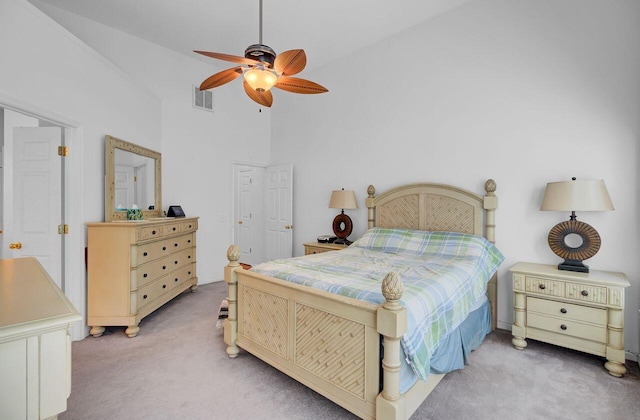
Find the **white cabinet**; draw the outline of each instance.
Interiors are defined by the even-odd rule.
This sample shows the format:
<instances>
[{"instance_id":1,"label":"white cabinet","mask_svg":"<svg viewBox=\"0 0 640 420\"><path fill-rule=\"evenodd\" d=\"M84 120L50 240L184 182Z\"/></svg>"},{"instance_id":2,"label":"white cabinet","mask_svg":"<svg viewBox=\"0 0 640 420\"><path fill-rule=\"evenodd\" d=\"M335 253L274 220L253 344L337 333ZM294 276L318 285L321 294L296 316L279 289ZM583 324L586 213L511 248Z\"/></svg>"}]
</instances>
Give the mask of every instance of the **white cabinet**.
<instances>
[{"instance_id":1,"label":"white cabinet","mask_svg":"<svg viewBox=\"0 0 640 420\"><path fill-rule=\"evenodd\" d=\"M0 260L0 419L44 419L54 417L66 410L71 388L71 342L68 330L71 324L83 319L34 257Z\"/></svg>"},{"instance_id":2,"label":"white cabinet","mask_svg":"<svg viewBox=\"0 0 640 420\"><path fill-rule=\"evenodd\" d=\"M509 270L513 273L514 309L514 322L512 326L513 344L517 349L524 349L527 345L525 338L529 338L605 357L607 361L605 365L611 375L619 377L626 373L624 347L624 290L630 285L625 275L621 273L592 270L588 273L559 270L555 266L529 263L518 263Z\"/></svg>"}]
</instances>

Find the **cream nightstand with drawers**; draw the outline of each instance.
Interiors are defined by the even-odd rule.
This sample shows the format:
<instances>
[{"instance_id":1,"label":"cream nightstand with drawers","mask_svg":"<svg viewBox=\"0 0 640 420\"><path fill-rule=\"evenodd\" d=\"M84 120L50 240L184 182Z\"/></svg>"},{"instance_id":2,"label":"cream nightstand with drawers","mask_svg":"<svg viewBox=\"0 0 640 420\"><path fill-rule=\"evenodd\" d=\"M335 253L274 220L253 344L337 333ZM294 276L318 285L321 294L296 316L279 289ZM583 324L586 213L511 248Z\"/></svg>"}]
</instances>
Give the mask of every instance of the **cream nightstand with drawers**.
<instances>
[{"instance_id":1,"label":"cream nightstand with drawers","mask_svg":"<svg viewBox=\"0 0 640 420\"><path fill-rule=\"evenodd\" d=\"M321 253L336 250L340 250L344 249L348 246L343 244L326 243L322 243L317 242L313 243L304 243L305 251L305 255Z\"/></svg>"},{"instance_id":2,"label":"cream nightstand with drawers","mask_svg":"<svg viewBox=\"0 0 640 420\"><path fill-rule=\"evenodd\" d=\"M512 326L513 344L517 349L524 349L527 345L525 338L529 338L601 356L607 359L605 366L611 375L619 377L625 373L624 330L624 289L630 285L625 275L621 273L590 270L590 274L558 270L556 266L530 263L517 263L510 270L513 276L514 306L514 322Z\"/></svg>"}]
</instances>

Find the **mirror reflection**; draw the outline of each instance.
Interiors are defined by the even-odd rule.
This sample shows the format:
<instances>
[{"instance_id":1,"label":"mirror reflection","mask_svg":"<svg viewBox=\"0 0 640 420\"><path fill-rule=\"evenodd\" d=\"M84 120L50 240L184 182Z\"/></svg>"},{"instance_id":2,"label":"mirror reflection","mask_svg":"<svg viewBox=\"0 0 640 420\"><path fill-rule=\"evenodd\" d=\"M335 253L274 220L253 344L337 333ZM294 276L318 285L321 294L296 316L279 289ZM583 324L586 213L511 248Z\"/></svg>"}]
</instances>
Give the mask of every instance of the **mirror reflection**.
<instances>
[{"instance_id":1,"label":"mirror reflection","mask_svg":"<svg viewBox=\"0 0 640 420\"><path fill-rule=\"evenodd\" d=\"M155 161L151 158L120 149L115 149L114 176L114 202L116 211L122 211L133 208L138 208L143 210L154 209L155 203L154 191L155 187Z\"/></svg>"}]
</instances>

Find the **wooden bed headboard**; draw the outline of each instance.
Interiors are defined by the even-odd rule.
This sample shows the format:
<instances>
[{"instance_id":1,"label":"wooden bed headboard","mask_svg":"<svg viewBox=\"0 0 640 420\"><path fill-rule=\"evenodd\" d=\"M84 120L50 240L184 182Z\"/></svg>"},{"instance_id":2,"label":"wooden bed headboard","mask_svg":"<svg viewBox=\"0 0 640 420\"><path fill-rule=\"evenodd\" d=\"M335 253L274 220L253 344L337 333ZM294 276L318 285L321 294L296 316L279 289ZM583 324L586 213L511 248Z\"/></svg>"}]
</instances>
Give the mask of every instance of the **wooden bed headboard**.
<instances>
[{"instance_id":1,"label":"wooden bed headboard","mask_svg":"<svg viewBox=\"0 0 640 420\"><path fill-rule=\"evenodd\" d=\"M490 179L485 183L486 196L481 196L457 187L441 184L423 183L407 185L392 189L376 197L374 185L370 185L367 190L368 196L366 203L368 210L368 228L379 227L434 231L450 231L468 233L486 237L492 244L495 240L495 221L494 214L497 207L496 184L494 180Z\"/></svg>"},{"instance_id":2,"label":"wooden bed headboard","mask_svg":"<svg viewBox=\"0 0 640 420\"><path fill-rule=\"evenodd\" d=\"M370 185L367 190L368 196L366 203L368 210L368 228L378 227L432 231L449 231L467 233L483 236L491 243L495 243L495 211L497 207L496 184L492 178L485 182L486 195L482 196L450 185L426 183L406 185L392 189L376 197L374 185ZM494 274L487 286L487 294L491 305L492 325L493 330L497 327L497 274Z\"/></svg>"}]
</instances>

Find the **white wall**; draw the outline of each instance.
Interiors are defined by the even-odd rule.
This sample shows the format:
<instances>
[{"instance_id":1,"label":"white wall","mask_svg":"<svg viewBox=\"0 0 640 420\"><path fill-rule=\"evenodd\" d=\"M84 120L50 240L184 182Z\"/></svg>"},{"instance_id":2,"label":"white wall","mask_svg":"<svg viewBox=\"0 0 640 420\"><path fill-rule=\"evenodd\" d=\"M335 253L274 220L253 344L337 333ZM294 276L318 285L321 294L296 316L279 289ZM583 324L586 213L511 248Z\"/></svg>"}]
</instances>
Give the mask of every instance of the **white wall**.
<instances>
[{"instance_id":1,"label":"white wall","mask_svg":"<svg viewBox=\"0 0 640 420\"><path fill-rule=\"evenodd\" d=\"M367 185L374 184L379 192L398 185L414 182L447 182L481 194L486 178L495 178L498 188L497 245L507 257L499 272L498 320L500 328L510 328L512 317L511 278L507 269L518 260L554 264L561 262L546 244L549 229L570 215L538 211L546 182L576 178L604 179L616 208L615 212L579 213L577 218L594 226L603 238L600 252L587 262L593 269L625 271L632 286L627 289L625 319L625 348L636 354L639 350L638 317L640 283L638 166L640 123L640 1L519 0L476 0L324 67L301 76L325 85L331 92L311 97L278 92L272 112L272 155L274 162L294 162L294 239L296 254L303 254L302 243L331 232L331 222L337 211L327 208L331 189L355 189L361 208L348 212L354 221L353 240L365 232L367 220L364 204Z\"/></svg>"},{"instance_id":2,"label":"white wall","mask_svg":"<svg viewBox=\"0 0 640 420\"><path fill-rule=\"evenodd\" d=\"M212 60L210 64L196 59L196 54L190 58L39 1L38 6L86 43L108 59L139 83L161 99L161 120L160 131L161 145L155 149L162 152L163 176L163 208L176 204L181 205L188 216L200 216L199 223L197 256L199 283L222 280L228 246L232 243L231 217L232 175L231 165L233 161L265 163L270 160L270 114L267 108L262 110L245 95L240 82L231 83L214 91L214 113L192 107L192 85L198 85L210 75L227 67L225 63ZM135 136L121 137L134 143L139 143Z\"/></svg>"},{"instance_id":3,"label":"white wall","mask_svg":"<svg viewBox=\"0 0 640 420\"><path fill-rule=\"evenodd\" d=\"M85 223L103 220L104 198L104 134L110 134L124 138L136 138L138 143L152 149L160 149L160 125L161 111L159 98L133 83L131 79L62 28L25 0L0 0L0 55L2 62L0 69L0 105L9 105L76 127L75 136L69 140L73 146L67 161L71 197L67 197L70 231L66 239L70 246L68 260L70 275L66 280L67 294L77 309L84 315L86 300L84 258L86 235ZM74 330L74 338L78 338L84 328Z\"/></svg>"}]
</instances>

